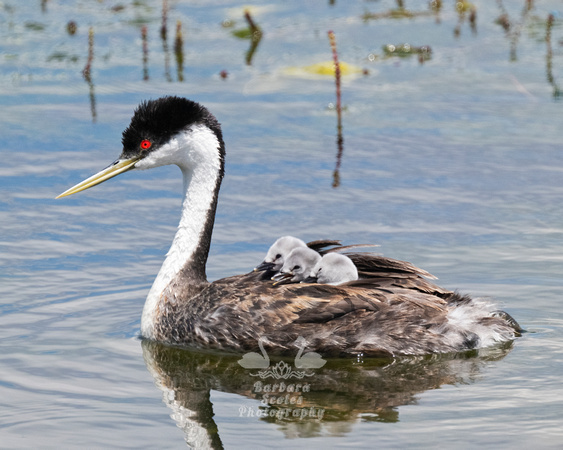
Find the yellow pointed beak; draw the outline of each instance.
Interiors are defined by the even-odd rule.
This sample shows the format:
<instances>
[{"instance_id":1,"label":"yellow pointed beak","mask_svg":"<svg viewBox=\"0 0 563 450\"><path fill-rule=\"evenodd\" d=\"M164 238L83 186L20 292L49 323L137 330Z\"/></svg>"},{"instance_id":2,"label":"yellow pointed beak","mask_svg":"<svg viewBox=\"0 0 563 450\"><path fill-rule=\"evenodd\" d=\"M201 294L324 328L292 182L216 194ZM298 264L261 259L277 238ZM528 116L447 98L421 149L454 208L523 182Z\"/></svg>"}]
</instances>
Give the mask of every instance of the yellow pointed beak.
<instances>
[{"instance_id":1,"label":"yellow pointed beak","mask_svg":"<svg viewBox=\"0 0 563 450\"><path fill-rule=\"evenodd\" d=\"M103 182L120 174L134 168L135 163L139 161L140 157L136 157L128 159L118 160L106 168L57 196L56 199L80 192L81 191L88 189Z\"/></svg>"}]
</instances>

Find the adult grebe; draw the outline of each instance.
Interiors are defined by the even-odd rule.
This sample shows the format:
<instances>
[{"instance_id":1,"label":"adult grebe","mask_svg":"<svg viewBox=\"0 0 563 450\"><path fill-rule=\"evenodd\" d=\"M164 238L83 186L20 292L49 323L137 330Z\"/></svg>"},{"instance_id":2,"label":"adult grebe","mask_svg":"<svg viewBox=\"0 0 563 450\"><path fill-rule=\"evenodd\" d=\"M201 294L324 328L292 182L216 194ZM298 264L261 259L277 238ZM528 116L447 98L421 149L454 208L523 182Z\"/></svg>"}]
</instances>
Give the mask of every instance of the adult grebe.
<instances>
[{"instance_id":1,"label":"adult grebe","mask_svg":"<svg viewBox=\"0 0 563 450\"><path fill-rule=\"evenodd\" d=\"M123 148L121 156L110 166L60 195L65 196L87 189L128 170L151 168L169 164L177 164L182 172L184 184L183 206L179 227L167 256L149 293L142 313L141 332L143 337L168 343L238 351L254 350L259 337L269 353L295 353L297 337L301 336L308 341L308 348L324 355L409 355L467 350L513 339L520 329L506 313L499 312L488 302L458 295L433 285L408 268L387 259L383 269L366 259L365 268L381 275L355 281L351 286L333 286L317 284L292 284L275 286L256 272L208 282L205 271L220 186L223 177L225 152L220 124L206 108L189 100L176 97L164 97L140 104L122 138Z\"/></svg>"}]
</instances>

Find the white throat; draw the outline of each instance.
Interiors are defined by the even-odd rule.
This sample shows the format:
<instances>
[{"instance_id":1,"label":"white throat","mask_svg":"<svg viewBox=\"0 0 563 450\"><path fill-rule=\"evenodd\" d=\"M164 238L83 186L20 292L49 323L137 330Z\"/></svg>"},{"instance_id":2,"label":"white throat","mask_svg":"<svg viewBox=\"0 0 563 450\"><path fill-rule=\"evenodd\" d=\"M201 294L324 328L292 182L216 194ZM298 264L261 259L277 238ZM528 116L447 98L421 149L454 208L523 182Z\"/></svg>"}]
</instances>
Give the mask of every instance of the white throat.
<instances>
[{"instance_id":1,"label":"white throat","mask_svg":"<svg viewBox=\"0 0 563 450\"><path fill-rule=\"evenodd\" d=\"M146 299L141 321L141 332L144 337L150 338L154 337L154 326L158 317L158 307L162 299L162 294L169 284L177 277L181 270L193 261L194 254L200 245L209 214L215 214L211 211L221 167L220 144L214 132L204 125L196 124L175 136L171 141L137 163L135 169L145 169L170 164L177 164L182 171L184 192L181 219L171 247Z\"/></svg>"}]
</instances>

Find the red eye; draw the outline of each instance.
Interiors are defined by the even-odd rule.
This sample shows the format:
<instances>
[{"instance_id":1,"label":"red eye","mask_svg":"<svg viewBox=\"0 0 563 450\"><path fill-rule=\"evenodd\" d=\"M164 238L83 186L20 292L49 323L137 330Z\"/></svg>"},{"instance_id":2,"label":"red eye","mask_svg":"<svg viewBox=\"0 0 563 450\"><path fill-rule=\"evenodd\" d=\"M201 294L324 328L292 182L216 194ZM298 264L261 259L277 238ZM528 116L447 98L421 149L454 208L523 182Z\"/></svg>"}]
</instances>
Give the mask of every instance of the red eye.
<instances>
[{"instance_id":1,"label":"red eye","mask_svg":"<svg viewBox=\"0 0 563 450\"><path fill-rule=\"evenodd\" d=\"M151 141L147 140L143 140L140 144L141 149L145 149L143 150L149 149L152 145Z\"/></svg>"}]
</instances>

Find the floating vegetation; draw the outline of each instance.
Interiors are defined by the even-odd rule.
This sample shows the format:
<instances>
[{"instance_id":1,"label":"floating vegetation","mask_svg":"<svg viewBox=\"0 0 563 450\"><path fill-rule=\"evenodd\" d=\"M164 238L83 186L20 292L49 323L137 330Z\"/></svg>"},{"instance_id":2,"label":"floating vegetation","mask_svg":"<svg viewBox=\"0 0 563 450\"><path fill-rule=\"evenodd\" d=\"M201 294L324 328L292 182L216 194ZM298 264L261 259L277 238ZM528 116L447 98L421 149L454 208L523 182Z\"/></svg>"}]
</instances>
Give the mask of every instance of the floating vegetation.
<instances>
[{"instance_id":1,"label":"floating vegetation","mask_svg":"<svg viewBox=\"0 0 563 450\"><path fill-rule=\"evenodd\" d=\"M321 62L313 64L309 66L303 67L304 71L311 74L327 76L336 77L336 67L334 61L328 61L326 62ZM349 75L363 72L361 68L344 62L339 62L339 69L340 75Z\"/></svg>"},{"instance_id":2,"label":"floating vegetation","mask_svg":"<svg viewBox=\"0 0 563 450\"><path fill-rule=\"evenodd\" d=\"M250 14L249 10L244 10L244 16L247 22L248 27L231 31L232 35L240 39L245 39L260 40L262 36L262 31L260 27L256 24ZM223 27L227 28L233 25L233 21L223 21Z\"/></svg>"},{"instance_id":3,"label":"floating vegetation","mask_svg":"<svg viewBox=\"0 0 563 450\"><path fill-rule=\"evenodd\" d=\"M233 36L238 38L241 39L250 39L252 36L252 31L248 27L246 28L238 29L231 32Z\"/></svg>"},{"instance_id":4,"label":"floating vegetation","mask_svg":"<svg viewBox=\"0 0 563 450\"><path fill-rule=\"evenodd\" d=\"M426 61L430 60L431 58L432 51L430 46L424 46L416 47L406 43L398 45L388 44L383 46L383 52L385 57L395 57L393 56L404 58L413 56L417 56L420 64L422 64ZM378 56L372 53L368 57L368 61L374 61Z\"/></svg>"},{"instance_id":5,"label":"floating vegetation","mask_svg":"<svg viewBox=\"0 0 563 450\"><path fill-rule=\"evenodd\" d=\"M125 6L124 5L118 4L119 5L112 6L110 9L111 12L117 13L121 12L125 10Z\"/></svg>"},{"instance_id":6,"label":"floating vegetation","mask_svg":"<svg viewBox=\"0 0 563 450\"><path fill-rule=\"evenodd\" d=\"M398 45L389 44L382 46L385 56L409 57L415 55L422 55L425 61L426 60L430 59L432 51L430 46L423 46L417 47L407 43Z\"/></svg>"},{"instance_id":7,"label":"floating vegetation","mask_svg":"<svg viewBox=\"0 0 563 450\"><path fill-rule=\"evenodd\" d=\"M245 60L247 65L251 65L252 60L255 52L262 38L263 33L260 27L256 24L251 15L249 10L244 10L244 17L249 27L241 29L231 31L232 35L240 39L251 39L251 45L248 51L247 51ZM223 27L226 28L232 26L233 22L229 21L223 21Z\"/></svg>"},{"instance_id":8,"label":"floating vegetation","mask_svg":"<svg viewBox=\"0 0 563 450\"><path fill-rule=\"evenodd\" d=\"M441 10L442 6L442 0L433 0L429 2L429 6L431 10L435 12L439 12Z\"/></svg>"},{"instance_id":9,"label":"floating vegetation","mask_svg":"<svg viewBox=\"0 0 563 450\"><path fill-rule=\"evenodd\" d=\"M336 73L334 63L333 61L325 61L302 67L289 67L283 70L286 75L305 78L330 77L335 77ZM344 62L339 62L341 76L351 76L365 74L364 70L360 67Z\"/></svg>"},{"instance_id":10,"label":"floating vegetation","mask_svg":"<svg viewBox=\"0 0 563 450\"><path fill-rule=\"evenodd\" d=\"M25 28L34 31L41 31L45 30L46 26L39 22L29 21L24 23Z\"/></svg>"},{"instance_id":11,"label":"floating vegetation","mask_svg":"<svg viewBox=\"0 0 563 450\"><path fill-rule=\"evenodd\" d=\"M47 60L48 62L55 61L59 62L68 61L72 63L75 63L79 61L79 59L78 55L72 55L66 52L58 51L55 52L48 56Z\"/></svg>"},{"instance_id":12,"label":"floating vegetation","mask_svg":"<svg viewBox=\"0 0 563 450\"><path fill-rule=\"evenodd\" d=\"M474 34L477 30L476 26L477 14L477 9L475 5L470 2L464 0L456 1L456 9L458 13L458 22L454 30L454 36L459 37L461 33L461 27L465 21L466 17L467 17L471 29Z\"/></svg>"},{"instance_id":13,"label":"floating vegetation","mask_svg":"<svg viewBox=\"0 0 563 450\"><path fill-rule=\"evenodd\" d=\"M475 5L468 1L462 0L460 0L456 2L456 9L458 12L465 13L474 11L476 9Z\"/></svg>"},{"instance_id":14,"label":"floating vegetation","mask_svg":"<svg viewBox=\"0 0 563 450\"><path fill-rule=\"evenodd\" d=\"M77 30L77 25L75 21L69 21L66 26L66 30L67 32L70 36L74 36L76 34Z\"/></svg>"},{"instance_id":15,"label":"floating vegetation","mask_svg":"<svg viewBox=\"0 0 563 450\"><path fill-rule=\"evenodd\" d=\"M367 12L362 15L364 21L384 19L412 19L417 17L421 17L434 15L438 15L442 7L442 0L434 0L429 2L429 10L423 11L411 11L404 7L402 0L398 0L397 8L392 9L379 13L373 13Z\"/></svg>"},{"instance_id":16,"label":"floating vegetation","mask_svg":"<svg viewBox=\"0 0 563 450\"><path fill-rule=\"evenodd\" d=\"M399 9L394 9L380 13L364 13L363 18L365 20L375 20L387 18L394 19L412 18L423 15L428 15L432 12L428 11L420 12L412 12L408 10L401 8L397 8Z\"/></svg>"}]
</instances>

